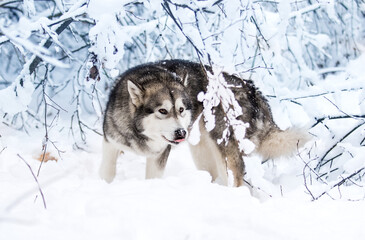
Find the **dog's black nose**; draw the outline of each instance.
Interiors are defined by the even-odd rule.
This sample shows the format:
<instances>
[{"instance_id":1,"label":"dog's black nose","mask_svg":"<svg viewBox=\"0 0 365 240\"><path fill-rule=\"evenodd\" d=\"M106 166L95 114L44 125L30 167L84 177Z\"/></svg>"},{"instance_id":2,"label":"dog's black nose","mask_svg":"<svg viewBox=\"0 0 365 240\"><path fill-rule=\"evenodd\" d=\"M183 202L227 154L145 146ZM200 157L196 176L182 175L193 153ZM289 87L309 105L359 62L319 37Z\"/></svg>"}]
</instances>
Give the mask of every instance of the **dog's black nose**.
<instances>
[{"instance_id":1,"label":"dog's black nose","mask_svg":"<svg viewBox=\"0 0 365 240\"><path fill-rule=\"evenodd\" d=\"M183 129L177 129L175 132L175 138L176 140L181 139L185 139L186 133L187 132Z\"/></svg>"}]
</instances>

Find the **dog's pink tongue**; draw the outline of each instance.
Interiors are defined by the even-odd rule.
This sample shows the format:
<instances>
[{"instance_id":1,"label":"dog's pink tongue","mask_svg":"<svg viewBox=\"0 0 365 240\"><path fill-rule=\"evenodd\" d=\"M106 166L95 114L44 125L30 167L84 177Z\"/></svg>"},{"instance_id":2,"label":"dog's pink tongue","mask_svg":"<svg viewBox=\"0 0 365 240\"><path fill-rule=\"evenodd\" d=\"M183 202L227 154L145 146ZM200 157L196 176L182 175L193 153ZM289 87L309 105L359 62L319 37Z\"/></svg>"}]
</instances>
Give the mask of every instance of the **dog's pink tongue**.
<instances>
[{"instance_id":1,"label":"dog's pink tongue","mask_svg":"<svg viewBox=\"0 0 365 240\"><path fill-rule=\"evenodd\" d=\"M177 139L174 141L179 143L184 141L186 139Z\"/></svg>"}]
</instances>

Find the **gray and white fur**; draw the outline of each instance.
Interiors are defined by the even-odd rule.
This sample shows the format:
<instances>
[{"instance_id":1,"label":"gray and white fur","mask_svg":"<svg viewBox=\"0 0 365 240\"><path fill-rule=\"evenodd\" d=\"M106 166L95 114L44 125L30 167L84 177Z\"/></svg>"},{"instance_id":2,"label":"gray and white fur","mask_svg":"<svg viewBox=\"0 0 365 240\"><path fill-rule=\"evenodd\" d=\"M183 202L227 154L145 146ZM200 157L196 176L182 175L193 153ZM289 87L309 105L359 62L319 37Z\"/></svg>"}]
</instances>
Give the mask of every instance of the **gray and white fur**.
<instances>
[{"instance_id":1,"label":"gray and white fur","mask_svg":"<svg viewBox=\"0 0 365 240\"><path fill-rule=\"evenodd\" d=\"M221 105L216 106L214 110L216 125L209 133L206 129L203 118L199 118L203 110L203 104L197 100L197 95L201 92L206 92L208 81L206 71L213 71L210 67L184 60L168 60L141 65L128 70L119 77L111 91L105 113L103 128L104 133L103 146L103 158L100 170L100 176L108 182L112 181L116 174L116 162L119 155L125 151L131 151L147 158L146 169L146 179L162 177L171 148L187 139L193 124L198 118L201 135L199 143L190 147L195 164L198 169L207 171L211 174L213 181L219 179L223 184L228 185L227 168L233 172L235 186L243 185L245 154L239 151L237 140L231 135L227 143L218 144L217 140L222 138L222 134L225 129L225 114ZM250 125L246 130L246 137L256 145L255 152L267 159L290 155L308 140L308 134L298 129L293 128L281 131L274 122L271 111L266 99L250 80L244 80L236 76L222 73L230 87L242 109L243 114L238 119Z\"/></svg>"}]
</instances>

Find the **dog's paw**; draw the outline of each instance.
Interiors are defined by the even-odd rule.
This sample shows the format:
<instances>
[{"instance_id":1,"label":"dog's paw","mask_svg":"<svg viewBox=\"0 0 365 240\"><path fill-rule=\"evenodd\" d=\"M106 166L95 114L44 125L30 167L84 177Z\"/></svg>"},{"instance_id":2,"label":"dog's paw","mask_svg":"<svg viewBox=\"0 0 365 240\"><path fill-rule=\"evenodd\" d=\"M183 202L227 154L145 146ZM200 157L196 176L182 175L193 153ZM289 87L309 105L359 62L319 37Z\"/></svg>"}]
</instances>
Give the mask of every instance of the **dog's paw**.
<instances>
[{"instance_id":1,"label":"dog's paw","mask_svg":"<svg viewBox=\"0 0 365 240\"><path fill-rule=\"evenodd\" d=\"M116 169L115 169L105 166L102 165L99 170L99 174L100 178L104 180L108 183L110 183L114 180L116 173Z\"/></svg>"}]
</instances>

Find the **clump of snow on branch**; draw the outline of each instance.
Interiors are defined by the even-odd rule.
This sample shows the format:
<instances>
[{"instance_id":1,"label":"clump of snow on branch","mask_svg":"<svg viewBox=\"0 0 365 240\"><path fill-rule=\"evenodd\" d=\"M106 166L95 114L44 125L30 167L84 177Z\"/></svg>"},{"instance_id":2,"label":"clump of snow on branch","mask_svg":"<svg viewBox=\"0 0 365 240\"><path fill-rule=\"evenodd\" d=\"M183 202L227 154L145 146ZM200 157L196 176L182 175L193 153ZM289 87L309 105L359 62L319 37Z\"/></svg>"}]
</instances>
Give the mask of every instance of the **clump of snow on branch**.
<instances>
[{"instance_id":1,"label":"clump of snow on branch","mask_svg":"<svg viewBox=\"0 0 365 240\"><path fill-rule=\"evenodd\" d=\"M218 140L218 144L224 142L227 144L231 136L230 127L232 127L234 136L238 143L239 150L247 154L251 153L254 149L254 145L249 139L245 138L246 130L249 126L249 124L236 119L243 114L241 106L238 103L233 93L229 88L229 86L224 77L221 69L216 66L213 70L213 75L210 71L206 71L209 82L206 93L202 92L198 94L198 100L203 103L204 108L203 113L205 124L207 131L213 130L215 126L215 117L214 108L221 106L225 114L226 129L223 131L222 138Z\"/></svg>"},{"instance_id":2,"label":"clump of snow on branch","mask_svg":"<svg viewBox=\"0 0 365 240\"><path fill-rule=\"evenodd\" d=\"M126 16L126 10L125 5L133 3L135 1L122 1L116 0L104 2L94 0L90 0L88 7L88 15L95 20L96 24L90 29L89 36L92 45L89 49L89 51L97 55L105 68L113 70L123 58L125 54L125 44L128 42L133 43L132 37L137 36L146 31L153 31L158 24L157 20L146 22L133 26L121 24L121 20Z\"/></svg>"}]
</instances>

